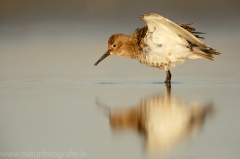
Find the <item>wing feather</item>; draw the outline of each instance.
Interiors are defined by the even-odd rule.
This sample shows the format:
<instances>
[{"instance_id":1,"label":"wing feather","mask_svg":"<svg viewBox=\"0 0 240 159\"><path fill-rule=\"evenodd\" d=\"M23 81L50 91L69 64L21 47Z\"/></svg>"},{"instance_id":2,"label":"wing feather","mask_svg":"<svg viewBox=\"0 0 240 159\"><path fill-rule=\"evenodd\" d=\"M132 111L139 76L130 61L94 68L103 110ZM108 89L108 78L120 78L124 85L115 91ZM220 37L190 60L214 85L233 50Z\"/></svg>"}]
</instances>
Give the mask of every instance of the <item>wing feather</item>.
<instances>
[{"instance_id":1,"label":"wing feather","mask_svg":"<svg viewBox=\"0 0 240 159\"><path fill-rule=\"evenodd\" d=\"M154 29L159 28L164 29L168 28L169 30L182 37L194 44L195 44L203 48L208 48L207 46L192 34L175 23L160 15L154 13L150 13L148 14L144 14L140 15L140 19L142 19L147 25L150 32L154 31Z\"/></svg>"}]
</instances>

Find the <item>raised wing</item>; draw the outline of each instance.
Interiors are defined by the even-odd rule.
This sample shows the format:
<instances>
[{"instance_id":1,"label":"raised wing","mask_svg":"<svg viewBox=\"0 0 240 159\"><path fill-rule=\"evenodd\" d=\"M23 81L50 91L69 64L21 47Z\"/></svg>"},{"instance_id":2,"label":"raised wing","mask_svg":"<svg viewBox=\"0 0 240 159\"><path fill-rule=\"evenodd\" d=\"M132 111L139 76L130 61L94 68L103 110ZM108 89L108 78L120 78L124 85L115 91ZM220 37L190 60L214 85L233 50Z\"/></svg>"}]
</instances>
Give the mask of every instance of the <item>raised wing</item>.
<instances>
[{"instance_id":1,"label":"raised wing","mask_svg":"<svg viewBox=\"0 0 240 159\"><path fill-rule=\"evenodd\" d=\"M203 48L208 48L207 46L192 34L178 25L164 17L160 15L153 13L148 13L150 14L146 14L140 15L140 19L141 19L147 24L149 32L151 32L155 31L155 29L159 28L162 30L164 30L170 34L171 32L172 34L174 33L184 38L192 43L197 45Z\"/></svg>"}]
</instances>

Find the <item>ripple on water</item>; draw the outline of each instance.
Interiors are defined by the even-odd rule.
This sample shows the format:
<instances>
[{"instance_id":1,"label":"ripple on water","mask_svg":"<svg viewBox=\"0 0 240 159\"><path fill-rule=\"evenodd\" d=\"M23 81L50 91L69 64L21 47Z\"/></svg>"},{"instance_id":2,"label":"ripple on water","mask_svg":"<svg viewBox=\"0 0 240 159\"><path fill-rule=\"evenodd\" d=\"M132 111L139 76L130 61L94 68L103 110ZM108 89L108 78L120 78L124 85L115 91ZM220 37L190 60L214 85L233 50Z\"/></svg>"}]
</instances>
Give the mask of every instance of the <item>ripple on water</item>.
<instances>
[{"instance_id":1,"label":"ripple on water","mask_svg":"<svg viewBox=\"0 0 240 159\"><path fill-rule=\"evenodd\" d=\"M86 81L70 79L20 79L16 80L0 80L0 88L71 88L76 87L74 88L81 87L90 87L96 86L117 85L160 85L164 84L164 82L152 81ZM172 82L172 84L177 85L175 84L180 85L184 84L187 85L192 84L196 85L203 84L231 84L229 83L236 84L240 84L240 81L230 81L212 80L210 81L192 81L176 82Z\"/></svg>"}]
</instances>

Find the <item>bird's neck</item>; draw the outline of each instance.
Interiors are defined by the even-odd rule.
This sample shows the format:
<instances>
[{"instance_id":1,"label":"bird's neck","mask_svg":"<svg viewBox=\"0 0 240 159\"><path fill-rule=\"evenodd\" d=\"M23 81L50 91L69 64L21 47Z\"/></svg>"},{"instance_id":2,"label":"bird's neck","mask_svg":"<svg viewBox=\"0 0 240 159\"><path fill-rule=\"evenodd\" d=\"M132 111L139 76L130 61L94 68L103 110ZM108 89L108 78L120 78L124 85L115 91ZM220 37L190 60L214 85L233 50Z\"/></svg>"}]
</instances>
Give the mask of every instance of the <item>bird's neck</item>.
<instances>
[{"instance_id":1,"label":"bird's neck","mask_svg":"<svg viewBox=\"0 0 240 159\"><path fill-rule=\"evenodd\" d=\"M123 45L124 45L123 48L124 48L123 51L123 55L127 57L135 59L139 59L139 49L140 51L139 47L136 42L132 40L132 36L129 36L128 38Z\"/></svg>"},{"instance_id":2,"label":"bird's neck","mask_svg":"<svg viewBox=\"0 0 240 159\"><path fill-rule=\"evenodd\" d=\"M135 31L132 35L128 36L127 37L127 38L124 44L127 45L123 48L127 48L125 50L125 56L135 59L136 59L140 60L142 57L141 51L143 47L144 43L144 38L147 32L148 28L149 27L145 26L140 28L139 28L135 30Z\"/></svg>"}]
</instances>

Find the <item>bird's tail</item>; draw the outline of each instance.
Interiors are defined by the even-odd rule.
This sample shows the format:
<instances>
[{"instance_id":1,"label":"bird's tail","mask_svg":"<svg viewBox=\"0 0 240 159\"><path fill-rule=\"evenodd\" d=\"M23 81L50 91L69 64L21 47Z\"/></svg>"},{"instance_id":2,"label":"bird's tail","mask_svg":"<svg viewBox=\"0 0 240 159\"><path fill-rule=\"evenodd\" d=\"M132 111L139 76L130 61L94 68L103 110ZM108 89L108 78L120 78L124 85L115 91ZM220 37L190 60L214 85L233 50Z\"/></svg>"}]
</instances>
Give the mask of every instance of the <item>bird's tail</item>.
<instances>
[{"instance_id":1,"label":"bird's tail","mask_svg":"<svg viewBox=\"0 0 240 159\"><path fill-rule=\"evenodd\" d=\"M209 60L213 61L214 57L215 56L221 54L217 52L216 51L216 50L212 48L209 47L205 49L198 47L192 47L192 52L193 50L194 55L196 55Z\"/></svg>"},{"instance_id":2,"label":"bird's tail","mask_svg":"<svg viewBox=\"0 0 240 159\"><path fill-rule=\"evenodd\" d=\"M197 46L197 45L190 42L189 42L191 49L192 50L194 54L189 57L190 58L194 58L192 59L199 58L204 58L212 61L216 55L220 55L220 53L215 51L217 50L210 47L204 48ZM195 31L195 27L194 29L191 25L194 23L188 24L179 24L181 23L177 24L180 26L191 33L196 37L200 39L204 39L205 38L199 35L204 34L206 33L200 32Z\"/></svg>"}]
</instances>

